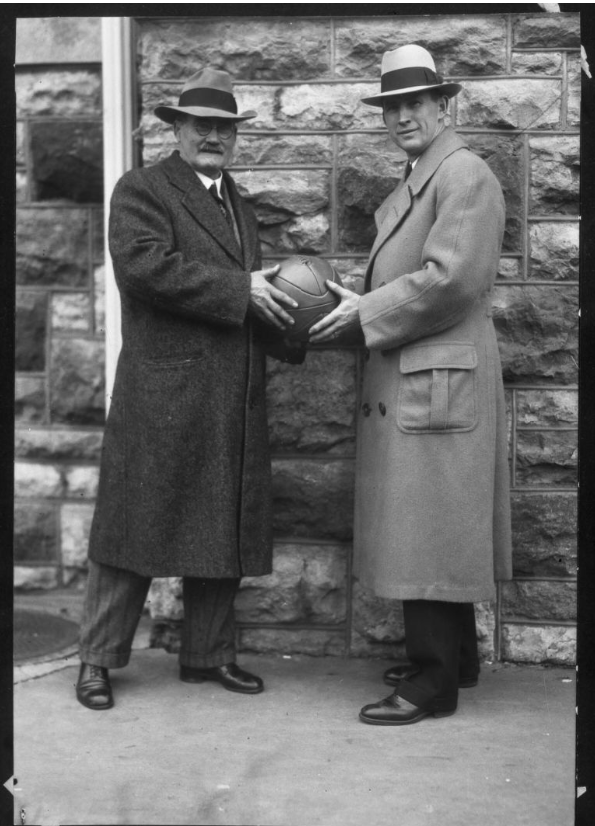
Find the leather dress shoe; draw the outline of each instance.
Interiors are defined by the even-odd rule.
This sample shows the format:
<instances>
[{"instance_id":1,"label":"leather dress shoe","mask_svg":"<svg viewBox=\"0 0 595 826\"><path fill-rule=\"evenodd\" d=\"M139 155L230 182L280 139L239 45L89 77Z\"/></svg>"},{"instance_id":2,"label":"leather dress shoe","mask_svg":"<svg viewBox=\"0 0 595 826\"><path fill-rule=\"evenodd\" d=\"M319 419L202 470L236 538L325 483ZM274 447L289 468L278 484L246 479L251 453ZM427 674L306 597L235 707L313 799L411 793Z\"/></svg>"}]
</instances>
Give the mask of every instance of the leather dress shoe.
<instances>
[{"instance_id":1,"label":"leather dress shoe","mask_svg":"<svg viewBox=\"0 0 595 826\"><path fill-rule=\"evenodd\" d=\"M402 698L396 692L377 703L364 706L360 712L359 717L362 722L375 725L405 725L415 723L428 716L441 717L449 716L455 713L457 707L449 708L445 704L436 701L422 708L417 706Z\"/></svg>"},{"instance_id":2,"label":"leather dress shoe","mask_svg":"<svg viewBox=\"0 0 595 826\"><path fill-rule=\"evenodd\" d=\"M383 681L388 685L394 687L398 687L401 680L409 679L419 672L414 666L408 663L400 663L386 670L383 675ZM478 683L478 677L459 677L458 688L476 687Z\"/></svg>"},{"instance_id":3,"label":"leather dress shoe","mask_svg":"<svg viewBox=\"0 0 595 826\"><path fill-rule=\"evenodd\" d=\"M93 710L103 710L111 708L114 704L113 696L107 668L83 663L81 663L79 675L76 687L76 696L79 702L86 707Z\"/></svg>"},{"instance_id":4,"label":"leather dress shoe","mask_svg":"<svg viewBox=\"0 0 595 826\"><path fill-rule=\"evenodd\" d=\"M263 682L260 678L241 669L234 661L222 666L207 668L196 668L180 665L180 678L183 682L192 683L201 683L206 680L218 681L225 688L231 691L248 694L254 694L262 692L264 688Z\"/></svg>"}]
</instances>

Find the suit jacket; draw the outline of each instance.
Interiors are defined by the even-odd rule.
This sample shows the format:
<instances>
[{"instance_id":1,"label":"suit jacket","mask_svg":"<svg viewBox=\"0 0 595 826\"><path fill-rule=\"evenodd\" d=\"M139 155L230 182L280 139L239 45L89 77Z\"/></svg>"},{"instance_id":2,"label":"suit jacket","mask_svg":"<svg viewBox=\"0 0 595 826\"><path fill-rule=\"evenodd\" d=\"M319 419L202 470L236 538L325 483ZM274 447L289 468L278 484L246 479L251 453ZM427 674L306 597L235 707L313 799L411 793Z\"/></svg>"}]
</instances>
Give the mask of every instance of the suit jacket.
<instances>
[{"instance_id":1,"label":"suit jacket","mask_svg":"<svg viewBox=\"0 0 595 826\"><path fill-rule=\"evenodd\" d=\"M109 244L122 305L122 346L105 433L97 504L91 532L89 555L94 560L151 576L233 577L270 573L272 549L270 475L264 380L264 350L254 339L249 313L250 272L261 267L255 215L239 195L229 174L223 173L241 239L241 248L218 208L189 165L176 153L152 167L127 172L118 183L112 196L109 227Z\"/></svg>"},{"instance_id":2,"label":"suit jacket","mask_svg":"<svg viewBox=\"0 0 595 826\"><path fill-rule=\"evenodd\" d=\"M360 302L360 316L368 350L359 416L355 518L355 569L364 583L384 597L472 602L494 597L494 580L511 577L510 509L505 406L498 348L491 316L491 291L497 272L504 225L504 203L500 185L484 161L472 153L454 130L447 128L426 148L406 182L401 182L376 212L378 234L372 249L366 275L366 292Z\"/></svg>"}]
</instances>

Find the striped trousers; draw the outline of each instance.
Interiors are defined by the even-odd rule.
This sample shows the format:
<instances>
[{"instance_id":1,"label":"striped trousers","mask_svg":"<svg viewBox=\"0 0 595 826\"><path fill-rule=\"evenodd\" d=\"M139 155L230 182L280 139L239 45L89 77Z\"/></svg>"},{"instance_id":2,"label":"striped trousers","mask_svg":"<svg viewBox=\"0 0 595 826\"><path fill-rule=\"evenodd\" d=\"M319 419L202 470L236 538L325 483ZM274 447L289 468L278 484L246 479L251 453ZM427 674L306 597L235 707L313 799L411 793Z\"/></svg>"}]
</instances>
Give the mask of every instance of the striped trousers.
<instances>
[{"instance_id":1,"label":"striped trousers","mask_svg":"<svg viewBox=\"0 0 595 826\"><path fill-rule=\"evenodd\" d=\"M152 579L133 572L89 560L89 575L79 642L79 654L82 662L108 668L123 668L129 662L134 636L141 616ZM179 660L181 665L197 668L215 667L235 661L235 630L234 601L241 579L206 579L183 577L183 597L184 613Z\"/></svg>"}]
</instances>

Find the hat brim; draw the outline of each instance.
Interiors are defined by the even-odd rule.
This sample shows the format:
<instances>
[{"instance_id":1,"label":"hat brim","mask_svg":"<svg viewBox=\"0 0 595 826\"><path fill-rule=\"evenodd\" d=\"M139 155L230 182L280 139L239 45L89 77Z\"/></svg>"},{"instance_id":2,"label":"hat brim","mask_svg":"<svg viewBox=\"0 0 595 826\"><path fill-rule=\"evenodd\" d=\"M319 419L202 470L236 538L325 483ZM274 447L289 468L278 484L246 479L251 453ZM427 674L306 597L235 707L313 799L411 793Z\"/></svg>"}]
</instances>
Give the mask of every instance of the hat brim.
<instances>
[{"instance_id":1,"label":"hat brim","mask_svg":"<svg viewBox=\"0 0 595 826\"><path fill-rule=\"evenodd\" d=\"M428 91L434 89L438 89L445 95L451 98L458 94L463 88L459 83L445 83L428 86L418 86L395 90L388 91L368 98L361 99L361 102L373 106L382 107L387 98L393 98L421 91Z\"/></svg>"},{"instance_id":2,"label":"hat brim","mask_svg":"<svg viewBox=\"0 0 595 826\"><path fill-rule=\"evenodd\" d=\"M185 114L198 117L215 118L230 120L236 122L247 120L257 116L256 111L248 110L239 114L234 114L221 109L195 106L191 107L181 107L160 105L154 109L154 113L158 118L167 123L172 124L180 114Z\"/></svg>"}]
</instances>

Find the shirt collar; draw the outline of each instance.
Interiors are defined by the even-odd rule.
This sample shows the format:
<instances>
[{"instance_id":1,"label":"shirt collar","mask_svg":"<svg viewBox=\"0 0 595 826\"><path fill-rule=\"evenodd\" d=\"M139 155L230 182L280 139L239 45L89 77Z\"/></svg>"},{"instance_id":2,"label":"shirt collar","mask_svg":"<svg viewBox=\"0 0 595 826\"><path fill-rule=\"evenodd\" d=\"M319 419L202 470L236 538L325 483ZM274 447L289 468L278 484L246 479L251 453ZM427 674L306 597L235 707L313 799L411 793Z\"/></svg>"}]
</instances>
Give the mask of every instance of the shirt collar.
<instances>
[{"instance_id":1,"label":"shirt collar","mask_svg":"<svg viewBox=\"0 0 595 826\"><path fill-rule=\"evenodd\" d=\"M214 180L208 176L196 170L195 171L197 176L201 182L202 182L206 189L209 189L213 183L216 185L217 194L221 199L221 187L223 178L221 174L217 179Z\"/></svg>"}]
</instances>

